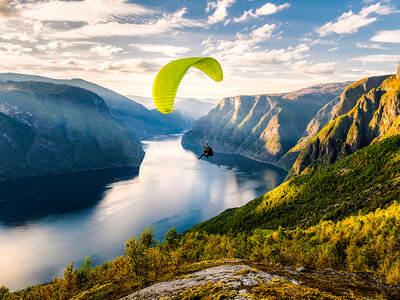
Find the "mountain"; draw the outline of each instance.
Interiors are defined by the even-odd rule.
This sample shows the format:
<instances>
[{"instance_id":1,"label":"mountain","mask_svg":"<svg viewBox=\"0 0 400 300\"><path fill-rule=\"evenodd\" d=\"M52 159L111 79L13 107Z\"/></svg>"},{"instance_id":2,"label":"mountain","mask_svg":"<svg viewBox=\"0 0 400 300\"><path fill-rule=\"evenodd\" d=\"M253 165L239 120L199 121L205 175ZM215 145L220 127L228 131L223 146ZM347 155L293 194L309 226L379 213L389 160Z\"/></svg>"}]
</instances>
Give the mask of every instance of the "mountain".
<instances>
[{"instance_id":1,"label":"mountain","mask_svg":"<svg viewBox=\"0 0 400 300\"><path fill-rule=\"evenodd\" d=\"M297 159L286 181L277 188L239 208L229 209L214 218L193 227L191 231L204 231L215 233L250 231L256 228L275 229L281 226L288 228L313 226L322 220L338 220L357 213L365 213L374 211L378 208L384 208L400 198L400 165L398 161L400 154L400 77L387 75L362 79L347 87L341 96L339 101L336 99L318 113L311 124L320 127L317 121L331 117L331 121L326 124L308 143ZM312 136L315 132L310 125L309 131Z\"/></svg>"},{"instance_id":2,"label":"mountain","mask_svg":"<svg viewBox=\"0 0 400 300\"><path fill-rule=\"evenodd\" d=\"M400 154L400 135L386 139L364 148L324 169L320 169L310 173L299 175L287 181L268 193L251 201L242 207L229 209L211 219L196 225L189 230L192 232L205 231L209 233L250 232L257 228L266 229L278 229L280 225L285 228L307 227L318 224L322 220L339 220L358 213L362 214L374 211L378 208L383 208L387 207L400 198L400 165L398 161Z\"/></svg>"},{"instance_id":3,"label":"mountain","mask_svg":"<svg viewBox=\"0 0 400 300\"><path fill-rule=\"evenodd\" d=\"M279 160L303 137L309 123L323 106L329 103L342 93L349 82L342 82L317 85L292 92L283 94L271 94L252 96L240 96L225 98L205 116L195 123L194 128L182 137L182 144L195 144L195 138L199 140L207 138L214 150L218 152L233 153L242 155L261 161L279 165Z\"/></svg>"},{"instance_id":4,"label":"mountain","mask_svg":"<svg viewBox=\"0 0 400 300\"><path fill-rule=\"evenodd\" d=\"M400 79L395 76L383 76L366 78L355 83L345 89L329 123L323 127L321 131L314 137L310 141L298 157L288 177L289 178L305 172L329 165L351 154L364 147L383 139L400 133L400 103L399 99L400 87Z\"/></svg>"},{"instance_id":5,"label":"mountain","mask_svg":"<svg viewBox=\"0 0 400 300\"><path fill-rule=\"evenodd\" d=\"M96 94L85 89L73 86L31 81L25 81L15 82L0 82L0 162L0 181L24 177L103 168L131 166L140 165L144 155L141 145L134 132L121 128L111 117L109 109L103 99Z\"/></svg>"},{"instance_id":6,"label":"mountain","mask_svg":"<svg viewBox=\"0 0 400 300\"><path fill-rule=\"evenodd\" d=\"M282 158L280 158L277 164L287 170L290 170L297 158L301 151L306 147L308 143L320 130L324 126L329 122L333 115L335 110L336 105L340 102L340 97L338 96L321 108L315 116L309 123L301 138L294 147L289 150Z\"/></svg>"},{"instance_id":7,"label":"mountain","mask_svg":"<svg viewBox=\"0 0 400 300\"><path fill-rule=\"evenodd\" d=\"M195 121L196 121L201 117L205 115L215 106L212 102L206 101L202 101L192 98L188 98L176 97L174 105L174 110L170 115L179 114L187 124L188 127L192 127ZM151 97L147 97L128 95L127 97L137 102L142 104L151 111L156 109L153 99Z\"/></svg>"},{"instance_id":8,"label":"mountain","mask_svg":"<svg viewBox=\"0 0 400 300\"><path fill-rule=\"evenodd\" d=\"M204 102L196 99L190 98L186 99L179 101L178 100L175 104L174 110L180 113L183 118L190 124L190 127L199 119L203 116L207 114L215 105L211 103L207 102Z\"/></svg>"},{"instance_id":9,"label":"mountain","mask_svg":"<svg viewBox=\"0 0 400 300\"><path fill-rule=\"evenodd\" d=\"M353 107L355 103L362 94L368 91L373 87L379 84L389 76L379 76L362 80L357 86L357 88L351 86L346 88L342 95L337 97L323 107L310 122L298 143L291 149L278 161L278 165L290 170L291 169L300 153L305 149L307 145L328 122L335 118L346 110L348 110Z\"/></svg>"},{"instance_id":10,"label":"mountain","mask_svg":"<svg viewBox=\"0 0 400 300\"><path fill-rule=\"evenodd\" d=\"M185 129L189 126L185 120L178 114L172 115L164 115L156 111L147 109L146 107L119 94L113 91L93 83L77 78L67 80L59 79L54 79L40 76L11 73L0 73L0 81L36 81L70 85L83 88L93 92L102 97L109 108L111 117L122 127L130 131L134 130L140 139L147 138L156 135L179 132Z\"/></svg>"}]
</instances>

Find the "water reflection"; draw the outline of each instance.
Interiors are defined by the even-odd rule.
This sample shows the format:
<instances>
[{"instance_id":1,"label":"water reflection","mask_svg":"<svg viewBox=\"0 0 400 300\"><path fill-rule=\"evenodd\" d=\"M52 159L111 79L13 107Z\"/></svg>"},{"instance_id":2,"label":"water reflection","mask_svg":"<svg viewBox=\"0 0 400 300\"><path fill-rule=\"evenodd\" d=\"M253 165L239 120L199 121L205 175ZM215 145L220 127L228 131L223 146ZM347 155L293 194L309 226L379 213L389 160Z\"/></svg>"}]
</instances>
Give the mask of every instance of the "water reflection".
<instances>
[{"instance_id":1,"label":"water reflection","mask_svg":"<svg viewBox=\"0 0 400 300\"><path fill-rule=\"evenodd\" d=\"M249 179L258 181L260 184L256 189L257 194L261 195L274 188L281 182L282 182L287 174L280 168L267 164L249 159L243 156L233 154L229 154L214 152L213 156L207 159L202 158L204 161L221 166L227 167L227 169L235 171L236 180L238 185L246 185ZM199 146L193 145L183 145L183 147L196 155L200 155L203 149Z\"/></svg>"},{"instance_id":2,"label":"water reflection","mask_svg":"<svg viewBox=\"0 0 400 300\"><path fill-rule=\"evenodd\" d=\"M17 180L0 183L0 223L9 226L19 226L24 225L28 222L50 215L60 215L83 209L89 208L97 204L103 197L103 192L110 188L109 184L120 181L131 179L137 176L139 172L139 167L130 167L128 168L117 168L113 169L61 174L60 175L44 176Z\"/></svg>"},{"instance_id":3,"label":"water reflection","mask_svg":"<svg viewBox=\"0 0 400 300\"><path fill-rule=\"evenodd\" d=\"M146 155L138 173L134 169L127 172L120 170L98 171L81 174L73 174L38 178L28 184L25 180L6 183L0 186L1 201L0 226L0 285L4 284L13 290L41 282L49 281L55 276L61 277L66 266L74 260L77 266L82 262L84 257L90 256L96 265L123 254L124 243L133 233L138 234L147 225L153 225L156 236L161 239L166 231L175 225L180 232L197 223L214 216L227 208L239 206L260 195L279 184L285 176L285 172L272 166L255 162L238 156L217 154L207 161L197 159L198 153L183 149L180 144L180 135L167 138L145 142Z\"/></svg>"}]
</instances>

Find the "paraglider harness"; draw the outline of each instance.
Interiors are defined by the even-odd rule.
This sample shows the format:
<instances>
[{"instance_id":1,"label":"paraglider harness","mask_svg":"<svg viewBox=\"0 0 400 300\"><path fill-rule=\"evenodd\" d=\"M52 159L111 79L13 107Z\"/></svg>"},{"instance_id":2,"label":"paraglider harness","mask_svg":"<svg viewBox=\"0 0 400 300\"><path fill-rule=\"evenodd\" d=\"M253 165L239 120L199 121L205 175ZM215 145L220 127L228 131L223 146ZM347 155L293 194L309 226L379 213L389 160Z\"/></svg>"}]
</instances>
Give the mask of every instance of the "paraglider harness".
<instances>
[{"instance_id":1,"label":"paraglider harness","mask_svg":"<svg viewBox=\"0 0 400 300\"><path fill-rule=\"evenodd\" d=\"M204 146L203 147L203 152L199 158L200 160L204 155L207 159L212 156L213 156L213 152L212 148L208 145L208 143Z\"/></svg>"}]
</instances>

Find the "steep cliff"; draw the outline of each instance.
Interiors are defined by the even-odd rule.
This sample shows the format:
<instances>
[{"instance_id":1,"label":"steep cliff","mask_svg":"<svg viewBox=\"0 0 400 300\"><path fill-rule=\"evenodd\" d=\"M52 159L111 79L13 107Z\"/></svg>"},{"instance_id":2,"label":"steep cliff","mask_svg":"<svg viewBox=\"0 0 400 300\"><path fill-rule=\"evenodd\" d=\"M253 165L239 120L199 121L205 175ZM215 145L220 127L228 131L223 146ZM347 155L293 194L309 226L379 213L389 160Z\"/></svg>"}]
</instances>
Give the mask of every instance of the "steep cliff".
<instances>
[{"instance_id":1,"label":"steep cliff","mask_svg":"<svg viewBox=\"0 0 400 300\"><path fill-rule=\"evenodd\" d=\"M322 108L318 112L315 116L309 123L301 138L294 147L289 150L277 163L280 166L286 169L290 170L297 158L300 153L306 146L309 142L320 130L324 125L330 121L335 110L336 105L340 102L340 97L338 96L328 103Z\"/></svg>"},{"instance_id":2,"label":"steep cliff","mask_svg":"<svg viewBox=\"0 0 400 300\"><path fill-rule=\"evenodd\" d=\"M144 155L141 145L134 133L124 130L111 118L109 110L103 99L96 94L81 88L65 85L59 85L41 82L10 82L0 83L0 160L0 181L23 177L93 169L139 165Z\"/></svg>"},{"instance_id":3,"label":"steep cliff","mask_svg":"<svg viewBox=\"0 0 400 300\"><path fill-rule=\"evenodd\" d=\"M395 76L381 76L368 78L359 81L348 87L344 92L331 120L310 142L298 157L293 167L288 176L290 178L303 172L312 170L329 165L341 159L370 144L383 139L389 136L395 135L400 133L400 79Z\"/></svg>"},{"instance_id":4,"label":"steep cliff","mask_svg":"<svg viewBox=\"0 0 400 300\"><path fill-rule=\"evenodd\" d=\"M193 129L184 135L182 140L183 144L196 143L196 140L208 140L214 151L239 154L258 160L279 165L279 159L295 146L303 135L310 121L321 108L341 94L349 82L322 84L284 94L248 96L240 96L223 99L220 103L205 116L195 123Z\"/></svg>"}]
</instances>

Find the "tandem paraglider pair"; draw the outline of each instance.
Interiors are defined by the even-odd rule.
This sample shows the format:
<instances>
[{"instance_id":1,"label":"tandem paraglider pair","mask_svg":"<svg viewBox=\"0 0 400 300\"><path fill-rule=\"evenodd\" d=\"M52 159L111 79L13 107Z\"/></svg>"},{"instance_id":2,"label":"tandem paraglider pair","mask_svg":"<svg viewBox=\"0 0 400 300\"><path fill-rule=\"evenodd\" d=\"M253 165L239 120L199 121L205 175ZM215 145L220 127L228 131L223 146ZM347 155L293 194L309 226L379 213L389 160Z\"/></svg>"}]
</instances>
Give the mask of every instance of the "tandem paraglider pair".
<instances>
[{"instance_id":1,"label":"tandem paraglider pair","mask_svg":"<svg viewBox=\"0 0 400 300\"><path fill-rule=\"evenodd\" d=\"M222 69L218 61L210 57L192 57L175 60L164 66L158 73L154 81L152 93L154 102L157 109L164 114L171 113L173 110L173 106L177 90L183 77L190 68L193 67L198 69L206 74L214 80L218 82L223 80L223 74ZM208 145L208 141L205 146L199 142L203 148L203 152L199 158L200 160L204 155L207 159L213 155L213 149Z\"/></svg>"}]
</instances>

